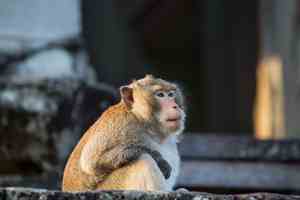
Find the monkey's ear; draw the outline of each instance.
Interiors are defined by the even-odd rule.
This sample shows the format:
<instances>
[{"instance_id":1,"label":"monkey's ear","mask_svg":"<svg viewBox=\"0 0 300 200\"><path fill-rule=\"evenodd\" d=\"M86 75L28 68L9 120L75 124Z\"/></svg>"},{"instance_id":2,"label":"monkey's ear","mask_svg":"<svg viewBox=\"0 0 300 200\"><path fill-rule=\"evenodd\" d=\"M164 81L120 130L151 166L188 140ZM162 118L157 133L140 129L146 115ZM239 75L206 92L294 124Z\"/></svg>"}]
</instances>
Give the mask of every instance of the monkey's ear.
<instances>
[{"instance_id":1,"label":"monkey's ear","mask_svg":"<svg viewBox=\"0 0 300 200\"><path fill-rule=\"evenodd\" d=\"M121 85L120 90L121 97L124 102L127 106L131 106L132 105L134 100L133 97L133 89L131 87L127 86L122 86Z\"/></svg>"}]
</instances>

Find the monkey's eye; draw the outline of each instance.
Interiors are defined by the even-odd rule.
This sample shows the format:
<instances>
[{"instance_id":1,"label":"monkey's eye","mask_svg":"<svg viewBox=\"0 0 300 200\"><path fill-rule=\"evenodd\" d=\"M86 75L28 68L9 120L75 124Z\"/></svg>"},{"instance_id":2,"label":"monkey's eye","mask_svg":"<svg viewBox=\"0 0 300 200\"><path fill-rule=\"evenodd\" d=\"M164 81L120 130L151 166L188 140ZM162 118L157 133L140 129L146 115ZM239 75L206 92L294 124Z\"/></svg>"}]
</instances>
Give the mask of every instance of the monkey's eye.
<instances>
[{"instance_id":1,"label":"monkey's eye","mask_svg":"<svg viewBox=\"0 0 300 200\"><path fill-rule=\"evenodd\" d=\"M165 93L160 91L161 92L156 92L156 94L155 95L160 98L161 98L165 97Z\"/></svg>"},{"instance_id":2,"label":"monkey's eye","mask_svg":"<svg viewBox=\"0 0 300 200\"><path fill-rule=\"evenodd\" d=\"M175 97L175 91L171 91L168 93L168 97L172 97L171 98Z\"/></svg>"}]
</instances>

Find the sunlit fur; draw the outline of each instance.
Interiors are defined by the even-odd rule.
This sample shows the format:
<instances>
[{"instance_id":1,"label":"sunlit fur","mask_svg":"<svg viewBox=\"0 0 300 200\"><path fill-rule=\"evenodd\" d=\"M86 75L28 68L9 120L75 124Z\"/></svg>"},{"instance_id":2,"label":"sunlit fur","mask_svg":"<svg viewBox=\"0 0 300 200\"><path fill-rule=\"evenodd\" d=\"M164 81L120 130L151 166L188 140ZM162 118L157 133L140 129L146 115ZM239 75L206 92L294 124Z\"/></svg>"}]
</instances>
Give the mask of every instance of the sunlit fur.
<instances>
[{"instance_id":1,"label":"sunlit fur","mask_svg":"<svg viewBox=\"0 0 300 200\"><path fill-rule=\"evenodd\" d=\"M153 190L171 190L174 185L179 172L179 156L176 143L177 134L181 133L184 127L184 120L185 116L184 112L183 97L181 91L176 85L163 80L155 78L149 74L145 78L135 81L121 90L122 100L117 104L107 109L102 115L86 132L76 146L69 158L64 171L62 191L83 191L101 189L130 189ZM135 145L146 145L151 143L148 147L153 149L159 151L172 167L171 177L166 180L154 161L151 156L131 162L121 168L116 168L108 174L99 167L107 162L111 162L111 154L107 154L111 149L117 153L112 156L121 155L124 153L122 149L118 149L120 144ZM175 99L179 107L182 115L180 125L177 130L170 130L165 127L164 123L161 119L164 114L154 95L156 90L176 90L176 95ZM122 95L122 91L127 93ZM122 160L122 156L118 159ZM115 163L108 163L112 165ZM116 159L112 161L116 162Z\"/></svg>"}]
</instances>

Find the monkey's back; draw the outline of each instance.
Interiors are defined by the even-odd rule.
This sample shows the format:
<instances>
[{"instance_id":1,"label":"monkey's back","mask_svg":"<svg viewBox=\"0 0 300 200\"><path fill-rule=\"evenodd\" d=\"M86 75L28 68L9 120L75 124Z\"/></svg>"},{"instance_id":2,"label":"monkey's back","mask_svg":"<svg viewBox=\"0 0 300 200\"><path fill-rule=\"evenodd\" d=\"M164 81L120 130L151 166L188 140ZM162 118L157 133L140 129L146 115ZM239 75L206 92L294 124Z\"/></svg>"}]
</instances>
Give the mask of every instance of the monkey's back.
<instances>
[{"instance_id":1,"label":"monkey's back","mask_svg":"<svg viewBox=\"0 0 300 200\"><path fill-rule=\"evenodd\" d=\"M78 143L75 147L68 160L64 170L62 185L62 191L84 191L92 189L96 186L95 179L81 170L80 163L80 159L82 150L87 142L96 134L102 134L102 138L112 138L112 140L116 140L115 139L114 135L109 135L106 137L106 133L110 132L110 134L118 134L119 131L125 131L120 129L120 127L117 129L111 125L118 121L118 124L122 124L121 119L125 118L120 117L127 113L127 109L124 104L121 102L115 105L108 108L94 124L86 131ZM112 142L112 141L107 140L107 143ZM108 130L105 132L100 130ZM127 119L122 121L128 121ZM123 126L128 126L127 124ZM116 143L117 141L113 141Z\"/></svg>"},{"instance_id":2,"label":"monkey's back","mask_svg":"<svg viewBox=\"0 0 300 200\"><path fill-rule=\"evenodd\" d=\"M84 146L92 135L93 130L95 126L98 121L96 121L93 125L92 127L91 127L87 130L73 150L68 160L64 170L62 185L62 190L65 191L84 191L88 189L88 187L87 183L90 178L88 175L83 172L80 168L80 158L82 150Z\"/></svg>"}]
</instances>

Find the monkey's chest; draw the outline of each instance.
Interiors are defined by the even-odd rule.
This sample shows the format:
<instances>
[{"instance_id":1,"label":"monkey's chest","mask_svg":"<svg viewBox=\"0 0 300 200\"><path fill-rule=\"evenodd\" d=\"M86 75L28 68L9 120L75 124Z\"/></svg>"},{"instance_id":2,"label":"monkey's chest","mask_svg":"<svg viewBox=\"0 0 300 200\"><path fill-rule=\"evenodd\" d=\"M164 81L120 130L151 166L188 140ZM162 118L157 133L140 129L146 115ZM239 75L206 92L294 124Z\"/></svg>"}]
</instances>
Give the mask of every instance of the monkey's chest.
<instances>
[{"instance_id":1,"label":"monkey's chest","mask_svg":"<svg viewBox=\"0 0 300 200\"><path fill-rule=\"evenodd\" d=\"M165 143L156 145L157 150L161 153L162 157L167 161L172 168L171 175L166 181L167 186L171 191L174 186L179 173L180 163L180 158L178 152L176 141L176 138L171 137L165 141Z\"/></svg>"}]
</instances>

